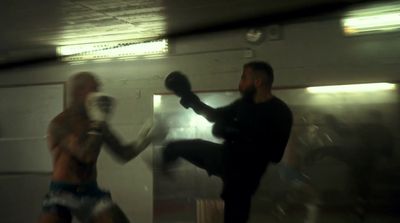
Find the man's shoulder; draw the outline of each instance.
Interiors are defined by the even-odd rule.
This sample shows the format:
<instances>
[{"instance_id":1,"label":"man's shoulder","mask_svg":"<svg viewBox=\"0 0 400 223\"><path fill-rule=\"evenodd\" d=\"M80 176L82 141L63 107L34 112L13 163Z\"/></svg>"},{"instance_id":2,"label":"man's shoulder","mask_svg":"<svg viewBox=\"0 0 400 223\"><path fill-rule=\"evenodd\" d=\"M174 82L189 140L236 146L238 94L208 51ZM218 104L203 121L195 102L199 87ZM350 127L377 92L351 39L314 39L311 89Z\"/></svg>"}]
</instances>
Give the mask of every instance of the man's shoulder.
<instances>
[{"instance_id":1,"label":"man's shoulder","mask_svg":"<svg viewBox=\"0 0 400 223\"><path fill-rule=\"evenodd\" d=\"M282 110L286 110L290 111L290 109L286 102L285 102L281 99L275 96L272 96L274 97L270 100L264 103L265 107L267 107L269 110L272 107L276 109Z\"/></svg>"},{"instance_id":2,"label":"man's shoulder","mask_svg":"<svg viewBox=\"0 0 400 223\"><path fill-rule=\"evenodd\" d=\"M66 112L64 111L60 113L51 119L50 124L60 124L65 122L66 120Z\"/></svg>"},{"instance_id":3,"label":"man's shoulder","mask_svg":"<svg viewBox=\"0 0 400 223\"><path fill-rule=\"evenodd\" d=\"M49 126L49 130L52 131L56 130L58 131L62 129L66 129L69 124L68 116L67 111L64 111L60 113L51 120Z\"/></svg>"},{"instance_id":4,"label":"man's shoulder","mask_svg":"<svg viewBox=\"0 0 400 223\"><path fill-rule=\"evenodd\" d=\"M281 99L277 97L273 96L275 97L270 101L270 105L268 109L271 109L272 106L272 108L275 114L276 114L280 117L285 117L289 119L292 119L292 112L288 104Z\"/></svg>"}]
</instances>

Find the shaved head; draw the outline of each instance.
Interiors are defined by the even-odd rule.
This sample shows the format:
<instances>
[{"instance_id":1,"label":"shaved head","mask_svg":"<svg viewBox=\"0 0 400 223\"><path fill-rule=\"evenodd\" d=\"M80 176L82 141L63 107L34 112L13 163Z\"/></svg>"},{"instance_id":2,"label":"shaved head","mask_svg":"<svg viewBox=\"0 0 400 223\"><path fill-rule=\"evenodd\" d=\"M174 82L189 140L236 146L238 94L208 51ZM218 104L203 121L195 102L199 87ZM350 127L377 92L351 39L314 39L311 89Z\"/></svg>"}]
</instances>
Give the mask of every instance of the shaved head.
<instances>
[{"instance_id":1,"label":"shaved head","mask_svg":"<svg viewBox=\"0 0 400 223\"><path fill-rule=\"evenodd\" d=\"M83 101L88 93L92 92L97 91L100 85L99 81L93 73L87 72L80 72L70 77L67 83L67 87L69 96L69 101L72 102L79 102Z\"/></svg>"}]
</instances>

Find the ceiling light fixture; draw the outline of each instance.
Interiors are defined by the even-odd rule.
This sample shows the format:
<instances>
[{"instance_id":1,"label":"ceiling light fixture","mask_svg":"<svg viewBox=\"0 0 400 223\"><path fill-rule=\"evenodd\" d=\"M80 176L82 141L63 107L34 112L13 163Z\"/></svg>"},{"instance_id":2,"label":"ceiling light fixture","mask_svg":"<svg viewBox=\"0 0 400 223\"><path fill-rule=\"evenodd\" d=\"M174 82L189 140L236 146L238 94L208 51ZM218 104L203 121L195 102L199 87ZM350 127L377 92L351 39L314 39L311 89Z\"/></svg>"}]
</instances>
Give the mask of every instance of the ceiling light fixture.
<instances>
[{"instance_id":1,"label":"ceiling light fixture","mask_svg":"<svg viewBox=\"0 0 400 223\"><path fill-rule=\"evenodd\" d=\"M344 33L349 36L356 35L375 33L383 32L398 31L400 30L400 1L388 3L371 6L367 8L359 9L350 11L341 21Z\"/></svg>"},{"instance_id":2,"label":"ceiling light fixture","mask_svg":"<svg viewBox=\"0 0 400 223\"><path fill-rule=\"evenodd\" d=\"M162 39L162 40L139 43L121 42L122 41L115 42L111 42L84 44L71 45L61 46L57 47L57 55L61 56L63 61L81 61L94 60L117 59L132 59L142 57L157 57L165 55L168 51L168 42L166 39Z\"/></svg>"}]
</instances>

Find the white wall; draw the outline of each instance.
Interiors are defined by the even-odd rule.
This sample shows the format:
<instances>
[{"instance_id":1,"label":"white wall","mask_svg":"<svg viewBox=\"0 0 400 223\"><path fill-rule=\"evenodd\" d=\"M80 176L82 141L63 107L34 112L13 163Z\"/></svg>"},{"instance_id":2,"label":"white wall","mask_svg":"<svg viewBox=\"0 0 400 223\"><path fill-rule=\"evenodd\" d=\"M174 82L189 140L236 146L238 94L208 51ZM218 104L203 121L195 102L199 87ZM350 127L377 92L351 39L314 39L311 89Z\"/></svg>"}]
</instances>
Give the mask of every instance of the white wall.
<instances>
[{"instance_id":1,"label":"white wall","mask_svg":"<svg viewBox=\"0 0 400 223\"><path fill-rule=\"evenodd\" d=\"M269 61L275 69L276 77L275 86L301 86L344 83L388 81L400 79L400 33L385 34L355 37L343 37L338 21L332 20L283 25L283 39L275 41L266 41L259 45L249 45L244 40L244 30L240 30L179 39L171 42L172 56L163 59L104 63L94 63L82 65L50 64L28 68L0 71L0 85L44 83L66 80L68 76L79 71L87 70L97 73L103 82L105 91L111 93L119 100L112 123L115 129L125 141L131 140L146 117L150 117L152 113L152 94L166 91L163 85L163 79L166 74L174 70L180 70L187 73L195 90L235 89L240 76L242 64L249 60L260 59ZM115 163L109 155L102 153L98 164L100 184L107 188L111 189L114 199L134 222L152 223L152 191L153 185L152 173L139 158L124 166ZM254 58L245 58L246 48L253 50ZM32 205L40 204L39 200ZM10 188L10 191L18 189Z\"/></svg>"}]
</instances>

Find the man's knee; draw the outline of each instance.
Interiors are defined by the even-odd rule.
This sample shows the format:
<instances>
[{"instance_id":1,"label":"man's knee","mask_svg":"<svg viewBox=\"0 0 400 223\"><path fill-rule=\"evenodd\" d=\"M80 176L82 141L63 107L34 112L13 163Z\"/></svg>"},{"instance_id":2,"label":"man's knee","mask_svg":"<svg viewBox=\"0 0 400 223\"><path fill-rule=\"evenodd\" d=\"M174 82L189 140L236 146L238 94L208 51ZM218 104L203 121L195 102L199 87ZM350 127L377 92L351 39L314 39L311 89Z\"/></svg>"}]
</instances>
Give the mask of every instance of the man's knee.
<instances>
[{"instance_id":1,"label":"man's knee","mask_svg":"<svg viewBox=\"0 0 400 223\"><path fill-rule=\"evenodd\" d=\"M169 142L161 151L163 160L166 161L173 161L177 159L179 155L179 150L180 146L178 145L181 143L177 142Z\"/></svg>"}]
</instances>

